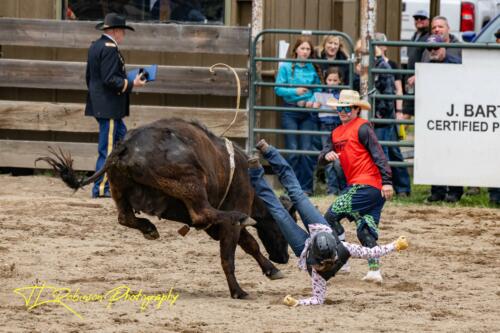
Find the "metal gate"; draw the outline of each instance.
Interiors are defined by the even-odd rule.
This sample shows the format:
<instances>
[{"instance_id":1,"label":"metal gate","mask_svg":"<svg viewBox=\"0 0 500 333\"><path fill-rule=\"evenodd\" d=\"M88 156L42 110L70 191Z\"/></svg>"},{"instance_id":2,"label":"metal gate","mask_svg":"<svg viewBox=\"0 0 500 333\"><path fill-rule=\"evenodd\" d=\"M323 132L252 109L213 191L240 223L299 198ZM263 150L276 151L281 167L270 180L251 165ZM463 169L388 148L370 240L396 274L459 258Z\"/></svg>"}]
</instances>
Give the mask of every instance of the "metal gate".
<instances>
[{"instance_id":1,"label":"metal gate","mask_svg":"<svg viewBox=\"0 0 500 333\"><path fill-rule=\"evenodd\" d=\"M290 87L323 88L328 87L327 85L281 84L277 84L273 82L264 82L257 72L257 62L272 62L276 63L283 62L291 62L312 63L319 64L326 63L334 65L349 64L349 84L337 86L341 89L352 88L353 84L353 76L354 62L352 54L354 47L351 39L347 34L336 31L321 31L299 30L275 29L267 29L258 33L252 42L250 50L250 72L251 76L250 81L249 104L249 132L247 148L247 153L254 151L256 133L290 134L305 135L328 135L329 132L315 131L286 130L275 128L266 128L256 127L256 116L258 111L267 111L282 112L286 111L303 112L329 112L329 111L312 108L298 107L284 107L273 105L256 105L256 97L258 87L277 87L275 86ZM347 44L351 52L347 60L334 60L314 59L302 60L272 57L256 57L256 48L257 44L262 37L271 34L281 34L311 36L323 36L328 35L341 37ZM299 154L318 155L318 151L278 149L281 153L286 154L295 153ZM332 110L331 113L335 114L337 112Z\"/></svg>"},{"instance_id":2,"label":"metal gate","mask_svg":"<svg viewBox=\"0 0 500 333\"><path fill-rule=\"evenodd\" d=\"M284 107L272 105L256 105L256 95L258 87L274 87L278 86L293 87L323 88L327 85L308 85L278 84L264 81L257 73L256 62L296 62L340 64L348 64L350 69L349 84L340 86L337 88L352 88L354 73L354 58L353 54L354 46L350 37L344 33L335 31L312 31L277 29L268 29L259 33L252 42L250 52L251 70L249 104L249 131L247 152L254 151L255 139L257 133L312 135L328 135L328 132L316 131L285 130L277 128L266 128L256 127L256 116L258 111L267 111L282 112L286 111L303 112L325 112L325 110L297 107ZM349 59L333 61L318 59L302 60L277 58L273 57L256 57L256 46L260 38L269 34L281 34L314 36L319 35L332 35L341 37L346 41L351 51ZM414 95L407 94L399 95L386 95L378 93L374 88L374 77L378 74L391 74L414 75L415 69L375 69L375 46L380 45L391 47L426 47L430 46L437 47L472 49L500 49L500 45L449 43L438 43L395 41L377 41L371 40L369 47L369 80L368 84L370 93L369 98L373 109L369 114L369 121L375 124L414 125L414 119L380 119L374 117L377 99L404 100L414 100ZM401 141L379 141L382 146L414 147L414 140L403 140ZM298 154L319 155L318 151L278 149L281 153L287 154L294 153ZM388 163L394 167L414 166L412 161L399 162L392 161ZM410 149L410 159L413 157ZM334 114L337 111L330 111Z\"/></svg>"}]
</instances>

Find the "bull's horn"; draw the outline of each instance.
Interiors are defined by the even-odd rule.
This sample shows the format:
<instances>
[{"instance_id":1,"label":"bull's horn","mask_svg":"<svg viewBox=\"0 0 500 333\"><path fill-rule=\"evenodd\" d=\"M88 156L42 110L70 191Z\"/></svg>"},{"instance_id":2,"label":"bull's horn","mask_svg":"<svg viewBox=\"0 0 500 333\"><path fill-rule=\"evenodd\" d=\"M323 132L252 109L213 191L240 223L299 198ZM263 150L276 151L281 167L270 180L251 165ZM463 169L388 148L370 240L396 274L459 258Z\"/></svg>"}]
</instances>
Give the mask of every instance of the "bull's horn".
<instances>
[{"instance_id":1,"label":"bull's horn","mask_svg":"<svg viewBox=\"0 0 500 333\"><path fill-rule=\"evenodd\" d=\"M247 218L239 224L243 227L249 226L253 226L257 224L257 223L253 218L249 217L247 217Z\"/></svg>"}]
</instances>

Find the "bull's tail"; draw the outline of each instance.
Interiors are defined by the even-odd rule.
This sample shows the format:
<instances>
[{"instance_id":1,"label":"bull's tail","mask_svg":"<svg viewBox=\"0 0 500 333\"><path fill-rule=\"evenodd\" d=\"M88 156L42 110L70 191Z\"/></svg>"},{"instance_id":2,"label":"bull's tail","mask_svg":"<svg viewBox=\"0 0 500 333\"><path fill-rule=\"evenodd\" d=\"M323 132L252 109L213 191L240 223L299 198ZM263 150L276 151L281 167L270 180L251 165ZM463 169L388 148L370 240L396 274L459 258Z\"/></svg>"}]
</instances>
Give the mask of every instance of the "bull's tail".
<instances>
[{"instance_id":1,"label":"bull's tail","mask_svg":"<svg viewBox=\"0 0 500 333\"><path fill-rule=\"evenodd\" d=\"M103 168L95 173L91 176L87 178L85 177L78 178L77 174L73 168L73 160L70 153L65 153L60 147L57 151L51 147L47 149L52 156L39 157L35 160L35 164L39 161L43 161L49 164L53 169L58 177L62 179L66 185L75 190L75 191L84 186L94 182L105 173L107 168L107 164L105 164Z\"/></svg>"}]
</instances>

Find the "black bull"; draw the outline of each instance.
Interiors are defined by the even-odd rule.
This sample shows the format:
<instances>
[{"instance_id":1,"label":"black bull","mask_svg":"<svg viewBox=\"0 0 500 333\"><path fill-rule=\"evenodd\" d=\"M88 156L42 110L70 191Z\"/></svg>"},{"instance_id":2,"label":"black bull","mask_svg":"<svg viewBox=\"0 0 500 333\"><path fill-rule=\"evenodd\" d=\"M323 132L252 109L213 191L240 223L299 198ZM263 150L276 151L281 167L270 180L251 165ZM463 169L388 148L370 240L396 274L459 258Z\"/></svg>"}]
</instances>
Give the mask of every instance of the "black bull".
<instances>
[{"instance_id":1,"label":"black bull","mask_svg":"<svg viewBox=\"0 0 500 333\"><path fill-rule=\"evenodd\" d=\"M135 217L135 212L141 212L164 219L181 222L199 229L204 229L214 239L219 241L222 266L233 298L243 298L247 296L236 281L234 258L237 244L257 261L266 277L273 279L282 277L281 272L267 259L261 253L258 244L251 234L242 226L250 215L256 221L257 232L272 261L285 264L289 259L286 242L262 201L255 195L247 174L247 155L236 146L234 154L235 163L234 176L226 197L218 209L229 182L230 166L229 155L224 140L216 136L200 124L176 119L164 119L130 131L122 142L118 143L106 160L105 167L90 177L78 180L72 168L72 158L61 151L53 152L54 156L36 159L48 162L68 186L77 189L93 182L105 172L109 180L112 197L115 201L118 213L118 222L124 226L139 229L147 239L155 239L159 237L156 227L148 219Z\"/></svg>"}]
</instances>

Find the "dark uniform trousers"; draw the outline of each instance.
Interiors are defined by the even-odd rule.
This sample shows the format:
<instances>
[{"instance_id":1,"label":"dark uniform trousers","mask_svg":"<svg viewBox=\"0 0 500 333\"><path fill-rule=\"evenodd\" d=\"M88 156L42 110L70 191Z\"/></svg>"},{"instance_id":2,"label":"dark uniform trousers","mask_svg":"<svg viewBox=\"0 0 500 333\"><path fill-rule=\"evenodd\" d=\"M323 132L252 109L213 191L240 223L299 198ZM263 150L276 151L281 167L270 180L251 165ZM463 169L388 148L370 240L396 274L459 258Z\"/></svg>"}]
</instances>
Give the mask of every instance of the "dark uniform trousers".
<instances>
[{"instance_id":1,"label":"dark uniform trousers","mask_svg":"<svg viewBox=\"0 0 500 333\"><path fill-rule=\"evenodd\" d=\"M97 121L99 125L98 158L96 164L96 172L103 167L107 157L111 152L116 143L124 138L127 130L125 125L122 119L129 115L129 94L133 87L133 82L128 82L125 67L124 59L118 49L118 45L111 39L104 35L94 42L89 49L86 74L86 78L88 89L87 102L85 111L85 115L94 117ZM109 184L106 174L94 183L92 194L93 197L110 196Z\"/></svg>"}]
</instances>

